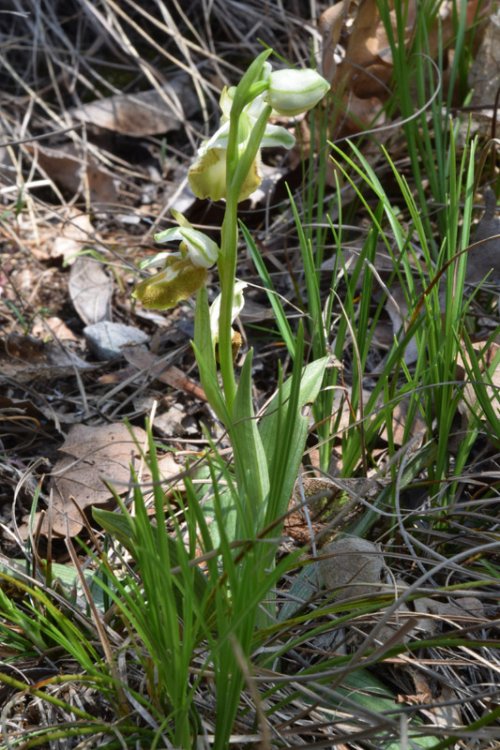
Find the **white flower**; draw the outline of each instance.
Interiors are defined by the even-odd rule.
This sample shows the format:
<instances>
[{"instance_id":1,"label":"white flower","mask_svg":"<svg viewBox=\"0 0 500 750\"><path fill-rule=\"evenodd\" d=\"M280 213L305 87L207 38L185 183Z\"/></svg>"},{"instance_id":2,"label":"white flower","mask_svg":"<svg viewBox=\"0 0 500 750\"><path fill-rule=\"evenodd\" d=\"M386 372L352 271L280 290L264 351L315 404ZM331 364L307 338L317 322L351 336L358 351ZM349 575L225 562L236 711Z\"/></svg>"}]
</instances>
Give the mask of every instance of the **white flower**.
<instances>
[{"instance_id":1,"label":"white flower","mask_svg":"<svg viewBox=\"0 0 500 750\"><path fill-rule=\"evenodd\" d=\"M156 242L167 242L180 241L180 253L181 257L189 257L190 261L196 266L201 266L205 268L210 268L217 260L219 252L219 247L216 242L200 231L190 226L181 226L168 229L153 236ZM160 253L147 264L152 265L156 258L166 257L164 253Z\"/></svg>"},{"instance_id":2,"label":"white flower","mask_svg":"<svg viewBox=\"0 0 500 750\"><path fill-rule=\"evenodd\" d=\"M322 76L312 69L283 69L271 73L269 79L269 87L264 96L265 101L272 106L274 111L283 116L293 117L312 108L322 99L331 86Z\"/></svg>"},{"instance_id":3,"label":"white flower","mask_svg":"<svg viewBox=\"0 0 500 750\"><path fill-rule=\"evenodd\" d=\"M231 316L231 321L233 323L245 305L243 291L249 285L246 283L237 279L234 286ZM210 307L210 324L213 344L217 343L219 336L219 324L221 301L221 293L215 299Z\"/></svg>"},{"instance_id":4,"label":"white flower","mask_svg":"<svg viewBox=\"0 0 500 750\"><path fill-rule=\"evenodd\" d=\"M141 301L144 306L153 309L168 309L175 306L180 301L186 299L196 292L206 281L208 268L216 263L219 253L219 245L202 232L193 228L191 224L178 212L173 212L180 226L168 229L155 235L155 241L160 242L180 241L179 252L161 252L141 264L141 269L164 265L163 270L139 283L133 292L133 296Z\"/></svg>"},{"instance_id":5,"label":"white flower","mask_svg":"<svg viewBox=\"0 0 500 750\"><path fill-rule=\"evenodd\" d=\"M198 151L196 160L189 169L188 177L191 188L197 197L218 200L226 198L226 165L229 130L229 119L235 88L224 88L221 95L220 102L222 113L220 127L209 140L203 143ZM243 154L252 135L252 129L266 105L263 95L259 95L244 108L239 119L238 138L238 156ZM277 147L292 148L295 142L294 136L282 127L268 124L259 147ZM258 188L262 180L260 148L240 190L238 201L242 201Z\"/></svg>"}]
</instances>

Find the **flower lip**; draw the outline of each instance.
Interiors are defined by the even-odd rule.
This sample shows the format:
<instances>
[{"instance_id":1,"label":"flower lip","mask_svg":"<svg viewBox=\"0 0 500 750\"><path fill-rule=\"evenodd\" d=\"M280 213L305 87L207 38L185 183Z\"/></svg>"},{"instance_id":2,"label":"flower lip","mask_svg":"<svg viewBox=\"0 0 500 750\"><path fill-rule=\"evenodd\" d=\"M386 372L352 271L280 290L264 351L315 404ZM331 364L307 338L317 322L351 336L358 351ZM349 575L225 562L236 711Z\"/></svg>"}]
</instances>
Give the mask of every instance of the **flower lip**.
<instances>
[{"instance_id":1,"label":"flower lip","mask_svg":"<svg viewBox=\"0 0 500 750\"><path fill-rule=\"evenodd\" d=\"M179 258L171 256L168 260L164 270L139 283L133 292L133 296L137 299L147 308L161 310L172 308L179 302L186 299L196 292L206 282L207 271L204 267L194 265L189 258Z\"/></svg>"}]
</instances>

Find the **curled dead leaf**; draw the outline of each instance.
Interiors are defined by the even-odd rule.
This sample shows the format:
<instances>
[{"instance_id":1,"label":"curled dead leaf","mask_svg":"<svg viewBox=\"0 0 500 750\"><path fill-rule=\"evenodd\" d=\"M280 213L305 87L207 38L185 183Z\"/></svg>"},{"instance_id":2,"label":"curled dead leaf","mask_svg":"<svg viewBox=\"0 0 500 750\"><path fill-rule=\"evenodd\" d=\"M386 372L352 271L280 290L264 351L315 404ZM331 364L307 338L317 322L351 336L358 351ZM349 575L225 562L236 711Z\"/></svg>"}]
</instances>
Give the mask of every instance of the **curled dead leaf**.
<instances>
[{"instance_id":1,"label":"curled dead leaf","mask_svg":"<svg viewBox=\"0 0 500 750\"><path fill-rule=\"evenodd\" d=\"M335 51L340 38L341 31L346 19L350 4L350 0L343 0L326 9L321 15L318 22L319 29L322 36L322 47L321 70L322 74L330 83L333 81L336 71Z\"/></svg>"},{"instance_id":2,"label":"curled dead leaf","mask_svg":"<svg viewBox=\"0 0 500 750\"><path fill-rule=\"evenodd\" d=\"M132 94L121 94L94 101L70 111L70 115L77 120L126 135L137 137L161 134L182 127L188 118L198 110L198 101L193 91L192 82L186 74L177 76L160 88Z\"/></svg>"},{"instance_id":3,"label":"curled dead leaf","mask_svg":"<svg viewBox=\"0 0 500 750\"><path fill-rule=\"evenodd\" d=\"M94 209L98 206L103 206L116 203L118 199L115 177L94 158L86 152L79 150L72 144L67 143L57 148L51 148L37 143L33 145L27 143L24 147L47 176L58 186L72 195L83 195L87 192Z\"/></svg>"},{"instance_id":4,"label":"curled dead leaf","mask_svg":"<svg viewBox=\"0 0 500 750\"><path fill-rule=\"evenodd\" d=\"M94 365L89 364L58 342L46 342L31 336L25 336L17 334L10 334L4 341L0 342L0 384L3 382L14 381L19 384L34 380L51 379L68 375L74 374L76 368L81 371L94 369Z\"/></svg>"},{"instance_id":5,"label":"curled dead leaf","mask_svg":"<svg viewBox=\"0 0 500 750\"><path fill-rule=\"evenodd\" d=\"M90 256L80 256L75 261L71 268L69 283L69 289L72 302L78 314L87 326L110 318L110 308L113 289L113 282L110 276L104 271L103 264Z\"/></svg>"},{"instance_id":6,"label":"curled dead leaf","mask_svg":"<svg viewBox=\"0 0 500 750\"><path fill-rule=\"evenodd\" d=\"M333 592L337 592L335 598L339 600L374 595L381 589L381 578L385 565L384 558L379 546L368 540L359 537L347 536L326 545L322 550L322 554L319 564L320 578L324 587Z\"/></svg>"},{"instance_id":7,"label":"curled dead leaf","mask_svg":"<svg viewBox=\"0 0 500 750\"><path fill-rule=\"evenodd\" d=\"M42 535L74 536L80 533L84 524L84 514L88 508L113 502L113 490L120 496L129 489L131 478L130 467L138 462L142 449L146 447L147 437L143 429L134 426L132 431L121 422L95 426L78 424L71 427L60 451L63 455L55 464L51 473L51 499L48 510L44 513L40 531ZM166 483L178 474L181 469L171 454L167 453L159 459L159 470L162 478ZM151 478L149 471L145 470L140 477L146 491Z\"/></svg>"}]
</instances>

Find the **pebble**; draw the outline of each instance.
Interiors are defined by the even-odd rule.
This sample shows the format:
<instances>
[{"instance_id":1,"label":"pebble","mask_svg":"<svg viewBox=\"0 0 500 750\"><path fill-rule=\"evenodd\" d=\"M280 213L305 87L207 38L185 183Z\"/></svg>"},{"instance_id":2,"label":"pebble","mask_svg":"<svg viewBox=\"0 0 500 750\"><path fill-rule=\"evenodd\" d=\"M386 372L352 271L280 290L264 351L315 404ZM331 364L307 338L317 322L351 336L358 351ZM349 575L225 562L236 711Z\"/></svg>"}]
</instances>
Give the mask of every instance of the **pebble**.
<instances>
[{"instance_id":1,"label":"pebble","mask_svg":"<svg viewBox=\"0 0 500 750\"><path fill-rule=\"evenodd\" d=\"M126 346L145 344L149 341L149 336L138 328L108 321L102 321L86 326L83 331L89 348L96 358L100 360L107 360L116 359L123 356L122 348Z\"/></svg>"}]
</instances>

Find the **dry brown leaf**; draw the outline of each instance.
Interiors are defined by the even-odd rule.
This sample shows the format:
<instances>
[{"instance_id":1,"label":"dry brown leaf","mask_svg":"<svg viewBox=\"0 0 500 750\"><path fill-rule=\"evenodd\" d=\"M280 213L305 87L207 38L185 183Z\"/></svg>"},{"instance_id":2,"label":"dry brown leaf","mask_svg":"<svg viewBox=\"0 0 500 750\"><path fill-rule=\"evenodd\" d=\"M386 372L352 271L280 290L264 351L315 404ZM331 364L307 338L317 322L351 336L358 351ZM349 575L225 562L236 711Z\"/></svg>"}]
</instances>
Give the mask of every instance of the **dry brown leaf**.
<instances>
[{"instance_id":1,"label":"dry brown leaf","mask_svg":"<svg viewBox=\"0 0 500 750\"><path fill-rule=\"evenodd\" d=\"M432 702L433 697L432 690L426 677L416 670L412 669L408 669L407 671L411 676L414 683L415 690L415 694L399 694L396 701L401 704L414 705L427 704Z\"/></svg>"},{"instance_id":2,"label":"dry brown leaf","mask_svg":"<svg viewBox=\"0 0 500 750\"><path fill-rule=\"evenodd\" d=\"M459 726L463 724L463 716L461 708L461 700L460 693L446 684L441 687L439 698L430 701L432 707L422 707L419 712L428 719L431 725L449 730L449 728Z\"/></svg>"},{"instance_id":3,"label":"dry brown leaf","mask_svg":"<svg viewBox=\"0 0 500 750\"><path fill-rule=\"evenodd\" d=\"M458 596L454 602L443 602L427 597L423 597L416 600L414 607L416 613L424 615L418 619L418 630L427 634L434 634L439 630L444 622L452 623L459 627L462 625L467 625L478 619L482 621L485 617L483 605L479 599L471 596Z\"/></svg>"},{"instance_id":4,"label":"dry brown leaf","mask_svg":"<svg viewBox=\"0 0 500 750\"><path fill-rule=\"evenodd\" d=\"M110 310L113 287L113 282L111 278L104 270L102 263L89 256L79 256L71 267L69 283L69 290L72 302L79 316L86 325L94 324L100 321L110 319Z\"/></svg>"},{"instance_id":5,"label":"dry brown leaf","mask_svg":"<svg viewBox=\"0 0 500 750\"><path fill-rule=\"evenodd\" d=\"M330 82L337 102L331 124L332 136L336 138L358 132L371 125L391 91L391 81L393 74L392 52L388 34L380 14L377 0L362 0L358 3L351 1L337 3L324 11L319 20L319 28L322 35L321 52L323 74ZM446 49L449 56L453 55L454 31L453 8L451 3L443 3L440 8L439 17L429 30L429 54L435 59L440 49ZM410 0L405 6L404 44L409 47L416 26L417 0ZM469 0L466 11L468 26L476 22L478 0ZM396 0L392 0L389 4L391 25L396 39L398 38L397 25ZM339 44L343 44L344 54L338 62L334 59L335 49ZM370 107L363 107L361 102L366 99L370 101ZM485 16L485 8L480 8L481 16Z\"/></svg>"},{"instance_id":6,"label":"dry brown leaf","mask_svg":"<svg viewBox=\"0 0 500 750\"><path fill-rule=\"evenodd\" d=\"M77 253L92 240L94 232L93 227L87 214L83 214L71 207L65 220L56 228L57 234L48 257L57 258L62 257L67 265L74 263Z\"/></svg>"},{"instance_id":7,"label":"dry brown leaf","mask_svg":"<svg viewBox=\"0 0 500 750\"><path fill-rule=\"evenodd\" d=\"M333 90L353 94L360 99L376 97L384 100L390 92L388 87L393 68L389 42L386 30L382 21L376 0L362 0L358 7L349 32L346 23L349 8L354 4L342 2L327 9L320 18L320 30L322 34L322 51L323 73L332 82ZM345 56L336 68L332 62L333 53L341 35L343 28L348 37L345 48ZM410 39L415 20L416 6L415 0L411 0L408 7L405 37L407 43ZM395 12L391 11L391 17L394 27L396 23Z\"/></svg>"},{"instance_id":8,"label":"dry brown leaf","mask_svg":"<svg viewBox=\"0 0 500 750\"><path fill-rule=\"evenodd\" d=\"M0 346L0 382L11 381L22 383L40 379L53 379L74 374L75 370L92 370L95 366L87 363L72 352L64 348L60 342L44 342L33 337L11 334L2 343L4 347Z\"/></svg>"},{"instance_id":9,"label":"dry brown leaf","mask_svg":"<svg viewBox=\"0 0 500 750\"><path fill-rule=\"evenodd\" d=\"M160 432L160 433L169 438L173 436L183 436L182 420L186 417L186 406L181 402L175 402L167 410L161 413L156 412L154 420L154 428L156 433ZM149 410L151 408L149 404L147 404Z\"/></svg>"},{"instance_id":10,"label":"dry brown leaf","mask_svg":"<svg viewBox=\"0 0 500 750\"><path fill-rule=\"evenodd\" d=\"M173 365L166 364L164 360L156 356L152 353L144 346L124 347L122 351L126 360L137 369L144 370L147 375L156 379L170 386L175 389L182 390L193 395L200 400L206 401L206 396L202 388L194 381L183 373L180 369Z\"/></svg>"},{"instance_id":11,"label":"dry brown leaf","mask_svg":"<svg viewBox=\"0 0 500 750\"><path fill-rule=\"evenodd\" d=\"M54 466L51 475L52 503L47 512L41 532L47 534L49 527L54 535L73 536L81 531L83 524L81 512L90 506L108 503L114 496L103 481L108 481L120 495L125 491L130 480L130 466L140 453L127 427L122 422L98 426L76 425L70 428L68 435L60 450L64 455ZM146 432L140 428L134 428L133 433L140 446L146 444Z\"/></svg>"},{"instance_id":12,"label":"dry brown leaf","mask_svg":"<svg viewBox=\"0 0 500 750\"><path fill-rule=\"evenodd\" d=\"M387 119L385 113L380 114L382 109L382 100L375 96L368 95L361 98L351 92L345 98L345 113L341 121L342 131L344 136L352 134L356 134L366 129L373 127L376 119L376 126L379 127L385 125Z\"/></svg>"},{"instance_id":13,"label":"dry brown leaf","mask_svg":"<svg viewBox=\"0 0 500 750\"><path fill-rule=\"evenodd\" d=\"M54 466L51 475L51 502L41 524L41 533L46 535L50 532L57 536L74 536L81 532L84 524L82 516L91 506L106 504L113 500L113 495L106 483L119 495L127 491L130 481L130 467L139 457L143 446L147 444L147 434L142 428L134 427L132 436L130 430L122 422L96 426L75 425L70 428L68 435L60 450L64 455ZM170 452L158 458L159 473L165 484L176 477L182 469ZM150 486L151 476L147 469L140 475L145 491Z\"/></svg>"},{"instance_id":14,"label":"dry brown leaf","mask_svg":"<svg viewBox=\"0 0 500 750\"><path fill-rule=\"evenodd\" d=\"M350 4L350 0L340 0L342 1L326 9L321 15L318 22L319 29L322 36L322 48L321 71L323 76L331 83L333 80L336 72L335 51L337 45L339 41L342 28L346 20Z\"/></svg>"},{"instance_id":15,"label":"dry brown leaf","mask_svg":"<svg viewBox=\"0 0 500 750\"><path fill-rule=\"evenodd\" d=\"M134 94L122 94L95 101L70 111L70 115L75 119L122 134L136 137L156 135L180 128L198 109L198 101L194 93L192 83L188 76L182 75L175 78L163 87L163 93L154 89Z\"/></svg>"},{"instance_id":16,"label":"dry brown leaf","mask_svg":"<svg viewBox=\"0 0 500 750\"><path fill-rule=\"evenodd\" d=\"M45 342L54 339L61 341L70 341L77 342L77 337L61 318L54 316L47 317L37 316L31 330L33 336L40 339Z\"/></svg>"},{"instance_id":17,"label":"dry brown leaf","mask_svg":"<svg viewBox=\"0 0 500 750\"><path fill-rule=\"evenodd\" d=\"M385 565L383 554L378 546L368 540L359 537L347 536L327 545L321 550L322 556L319 562L319 568L320 576L323 586L331 592L335 591L337 600L374 594L380 590L381 578Z\"/></svg>"},{"instance_id":18,"label":"dry brown leaf","mask_svg":"<svg viewBox=\"0 0 500 750\"><path fill-rule=\"evenodd\" d=\"M392 413L392 440L396 446L402 446L404 443L405 433L408 429L408 410L410 399L406 398L398 402L394 407ZM412 451L417 450L423 442L427 426L422 417L417 413L411 426L411 431L407 434L411 438L421 435L421 441L412 441ZM387 427L385 425L380 435L383 440L388 441L389 435Z\"/></svg>"},{"instance_id":19,"label":"dry brown leaf","mask_svg":"<svg viewBox=\"0 0 500 750\"><path fill-rule=\"evenodd\" d=\"M57 186L65 190L72 195L85 195L87 190L93 207L116 203L118 199L115 177L88 154L83 155L77 151L73 144L66 144L58 148L51 148L37 144L26 144L24 147L36 160L44 172Z\"/></svg>"},{"instance_id":20,"label":"dry brown leaf","mask_svg":"<svg viewBox=\"0 0 500 750\"><path fill-rule=\"evenodd\" d=\"M357 12L347 46L345 59L338 68L337 75L337 82L349 88L356 97L363 98L374 97L385 98L389 92L388 84L392 74L392 60L387 62L381 56L389 49L389 44L386 31L382 22L376 0L363 0Z\"/></svg>"}]
</instances>

